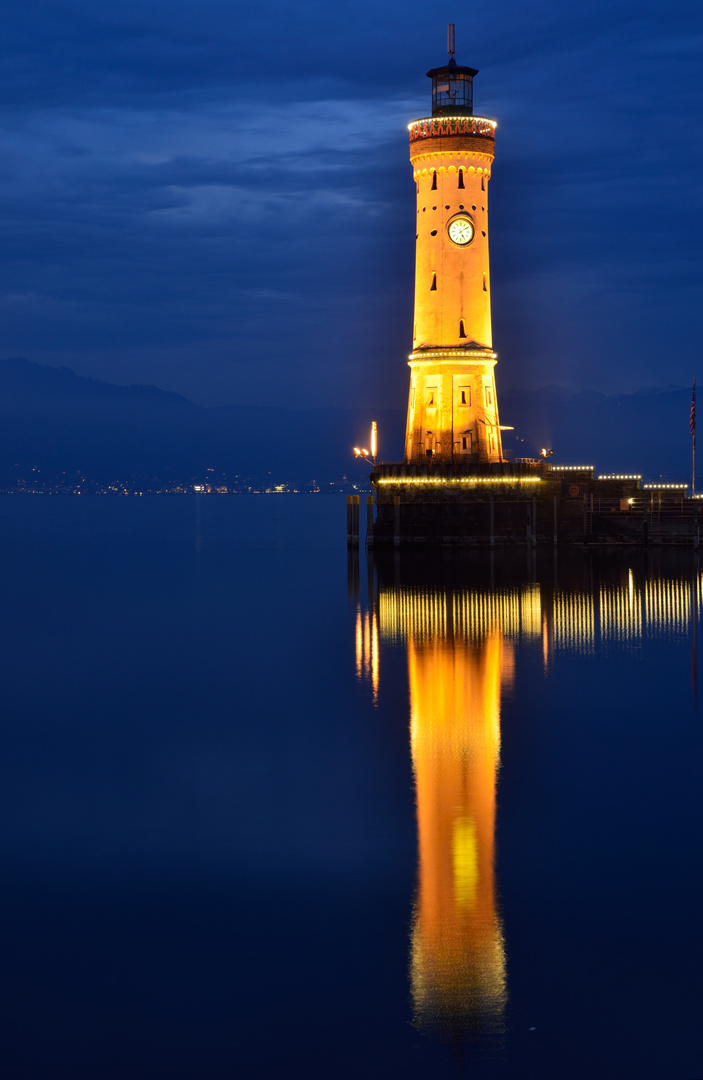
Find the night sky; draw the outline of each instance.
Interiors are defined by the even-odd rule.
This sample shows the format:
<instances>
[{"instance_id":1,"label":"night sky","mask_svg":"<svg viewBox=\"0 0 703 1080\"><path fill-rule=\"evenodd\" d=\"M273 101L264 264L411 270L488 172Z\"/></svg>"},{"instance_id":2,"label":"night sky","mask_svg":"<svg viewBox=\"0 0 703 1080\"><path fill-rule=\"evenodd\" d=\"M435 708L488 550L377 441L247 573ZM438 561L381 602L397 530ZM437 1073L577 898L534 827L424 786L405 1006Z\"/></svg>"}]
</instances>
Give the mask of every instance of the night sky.
<instances>
[{"instance_id":1,"label":"night sky","mask_svg":"<svg viewBox=\"0 0 703 1080\"><path fill-rule=\"evenodd\" d=\"M415 207L405 125L430 112L428 69L446 60L446 22L456 22L457 62L477 67L475 112L499 120L490 199L494 345L499 353L499 389L559 385L613 392L648 386L689 385L698 368L702 328L700 83L703 11L698 0L564 2L560 0L507 0L446 10L422 0L402 5L264 0L248 5L196 0L37 0L5 9L2 29L1 211L2 356L20 356L119 383L148 382L207 404L404 407L411 345Z\"/></svg>"}]
</instances>

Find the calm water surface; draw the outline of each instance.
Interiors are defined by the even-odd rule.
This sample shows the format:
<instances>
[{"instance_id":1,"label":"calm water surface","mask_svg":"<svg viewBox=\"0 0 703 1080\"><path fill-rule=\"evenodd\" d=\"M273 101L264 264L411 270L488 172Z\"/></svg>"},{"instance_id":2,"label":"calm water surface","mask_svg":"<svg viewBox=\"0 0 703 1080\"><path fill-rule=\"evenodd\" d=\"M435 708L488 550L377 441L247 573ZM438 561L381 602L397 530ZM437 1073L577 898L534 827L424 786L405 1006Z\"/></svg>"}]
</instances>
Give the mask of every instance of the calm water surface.
<instances>
[{"instance_id":1,"label":"calm water surface","mask_svg":"<svg viewBox=\"0 0 703 1080\"><path fill-rule=\"evenodd\" d=\"M1 1056L3 1077L433 1077L700 1077L703 1072L700 1014L702 739L696 692L698 615L703 603L703 575L694 552L571 553L505 556L389 556L347 564L344 496L211 497L137 499L16 497L0 500L1 603L3 616L0 835L2 870Z\"/></svg>"}]
</instances>

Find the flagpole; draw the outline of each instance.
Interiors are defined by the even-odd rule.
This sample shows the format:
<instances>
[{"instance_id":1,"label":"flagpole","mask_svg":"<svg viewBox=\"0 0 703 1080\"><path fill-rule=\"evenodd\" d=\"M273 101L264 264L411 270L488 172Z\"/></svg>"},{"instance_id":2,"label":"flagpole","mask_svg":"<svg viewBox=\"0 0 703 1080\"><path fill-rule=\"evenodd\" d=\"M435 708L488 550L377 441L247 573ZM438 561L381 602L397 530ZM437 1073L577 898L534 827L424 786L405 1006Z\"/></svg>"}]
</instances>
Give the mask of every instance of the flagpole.
<instances>
[{"instance_id":1,"label":"flagpole","mask_svg":"<svg viewBox=\"0 0 703 1080\"><path fill-rule=\"evenodd\" d=\"M695 405L695 395L696 381L694 377L693 386L690 419L690 428L692 439L692 496L695 496L696 469L696 437L695 430L696 426Z\"/></svg>"}]
</instances>

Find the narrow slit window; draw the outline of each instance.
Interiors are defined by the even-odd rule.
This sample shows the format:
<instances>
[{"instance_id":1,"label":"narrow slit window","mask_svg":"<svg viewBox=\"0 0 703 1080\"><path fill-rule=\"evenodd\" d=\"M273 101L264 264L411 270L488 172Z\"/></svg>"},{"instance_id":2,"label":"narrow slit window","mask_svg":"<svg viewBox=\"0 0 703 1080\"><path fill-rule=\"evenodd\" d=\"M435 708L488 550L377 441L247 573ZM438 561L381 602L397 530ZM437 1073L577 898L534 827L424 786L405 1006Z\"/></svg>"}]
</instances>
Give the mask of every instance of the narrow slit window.
<instances>
[{"instance_id":1,"label":"narrow slit window","mask_svg":"<svg viewBox=\"0 0 703 1080\"><path fill-rule=\"evenodd\" d=\"M458 189L465 189L464 178L464 170L460 168L458 176Z\"/></svg>"},{"instance_id":2,"label":"narrow slit window","mask_svg":"<svg viewBox=\"0 0 703 1080\"><path fill-rule=\"evenodd\" d=\"M460 320L459 335L460 338L466 338L465 325L464 319Z\"/></svg>"},{"instance_id":3,"label":"narrow slit window","mask_svg":"<svg viewBox=\"0 0 703 1080\"><path fill-rule=\"evenodd\" d=\"M485 179L482 175L481 182L481 190L484 191L485 191Z\"/></svg>"},{"instance_id":4,"label":"narrow slit window","mask_svg":"<svg viewBox=\"0 0 703 1080\"><path fill-rule=\"evenodd\" d=\"M436 170L433 174L432 185L431 189L433 190L437 190L437 175Z\"/></svg>"},{"instance_id":5,"label":"narrow slit window","mask_svg":"<svg viewBox=\"0 0 703 1080\"><path fill-rule=\"evenodd\" d=\"M493 402L492 397L492 391L490 387L486 387L485 389L486 405L491 406Z\"/></svg>"},{"instance_id":6,"label":"narrow slit window","mask_svg":"<svg viewBox=\"0 0 703 1080\"><path fill-rule=\"evenodd\" d=\"M436 291L437 288L436 273L432 273L432 280L430 288L430 291Z\"/></svg>"},{"instance_id":7,"label":"narrow slit window","mask_svg":"<svg viewBox=\"0 0 703 1080\"><path fill-rule=\"evenodd\" d=\"M468 449L467 442L467 438L466 436L462 436L462 449L464 450Z\"/></svg>"},{"instance_id":8,"label":"narrow slit window","mask_svg":"<svg viewBox=\"0 0 703 1080\"><path fill-rule=\"evenodd\" d=\"M460 391L460 405L471 405L471 393L469 388L462 388Z\"/></svg>"},{"instance_id":9,"label":"narrow slit window","mask_svg":"<svg viewBox=\"0 0 703 1080\"><path fill-rule=\"evenodd\" d=\"M484 272L483 277L483 291L485 292L487 291L486 280L486 275Z\"/></svg>"}]
</instances>

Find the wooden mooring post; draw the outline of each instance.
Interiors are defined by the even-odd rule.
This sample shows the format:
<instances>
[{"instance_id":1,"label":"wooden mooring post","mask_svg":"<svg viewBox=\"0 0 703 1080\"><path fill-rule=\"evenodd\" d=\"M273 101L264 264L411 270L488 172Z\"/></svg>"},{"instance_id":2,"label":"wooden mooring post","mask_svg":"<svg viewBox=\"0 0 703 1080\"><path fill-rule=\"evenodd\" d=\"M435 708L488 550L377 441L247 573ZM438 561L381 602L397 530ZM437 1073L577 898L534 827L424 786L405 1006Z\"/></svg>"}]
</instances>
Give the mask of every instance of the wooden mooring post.
<instances>
[{"instance_id":1,"label":"wooden mooring post","mask_svg":"<svg viewBox=\"0 0 703 1080\"><path fill-rule=\"evenodd\" d=\"M347 542L348 546L358 546L359 542L359 495L355 496L347 496Z\"/></svg>"}]
</instances>

